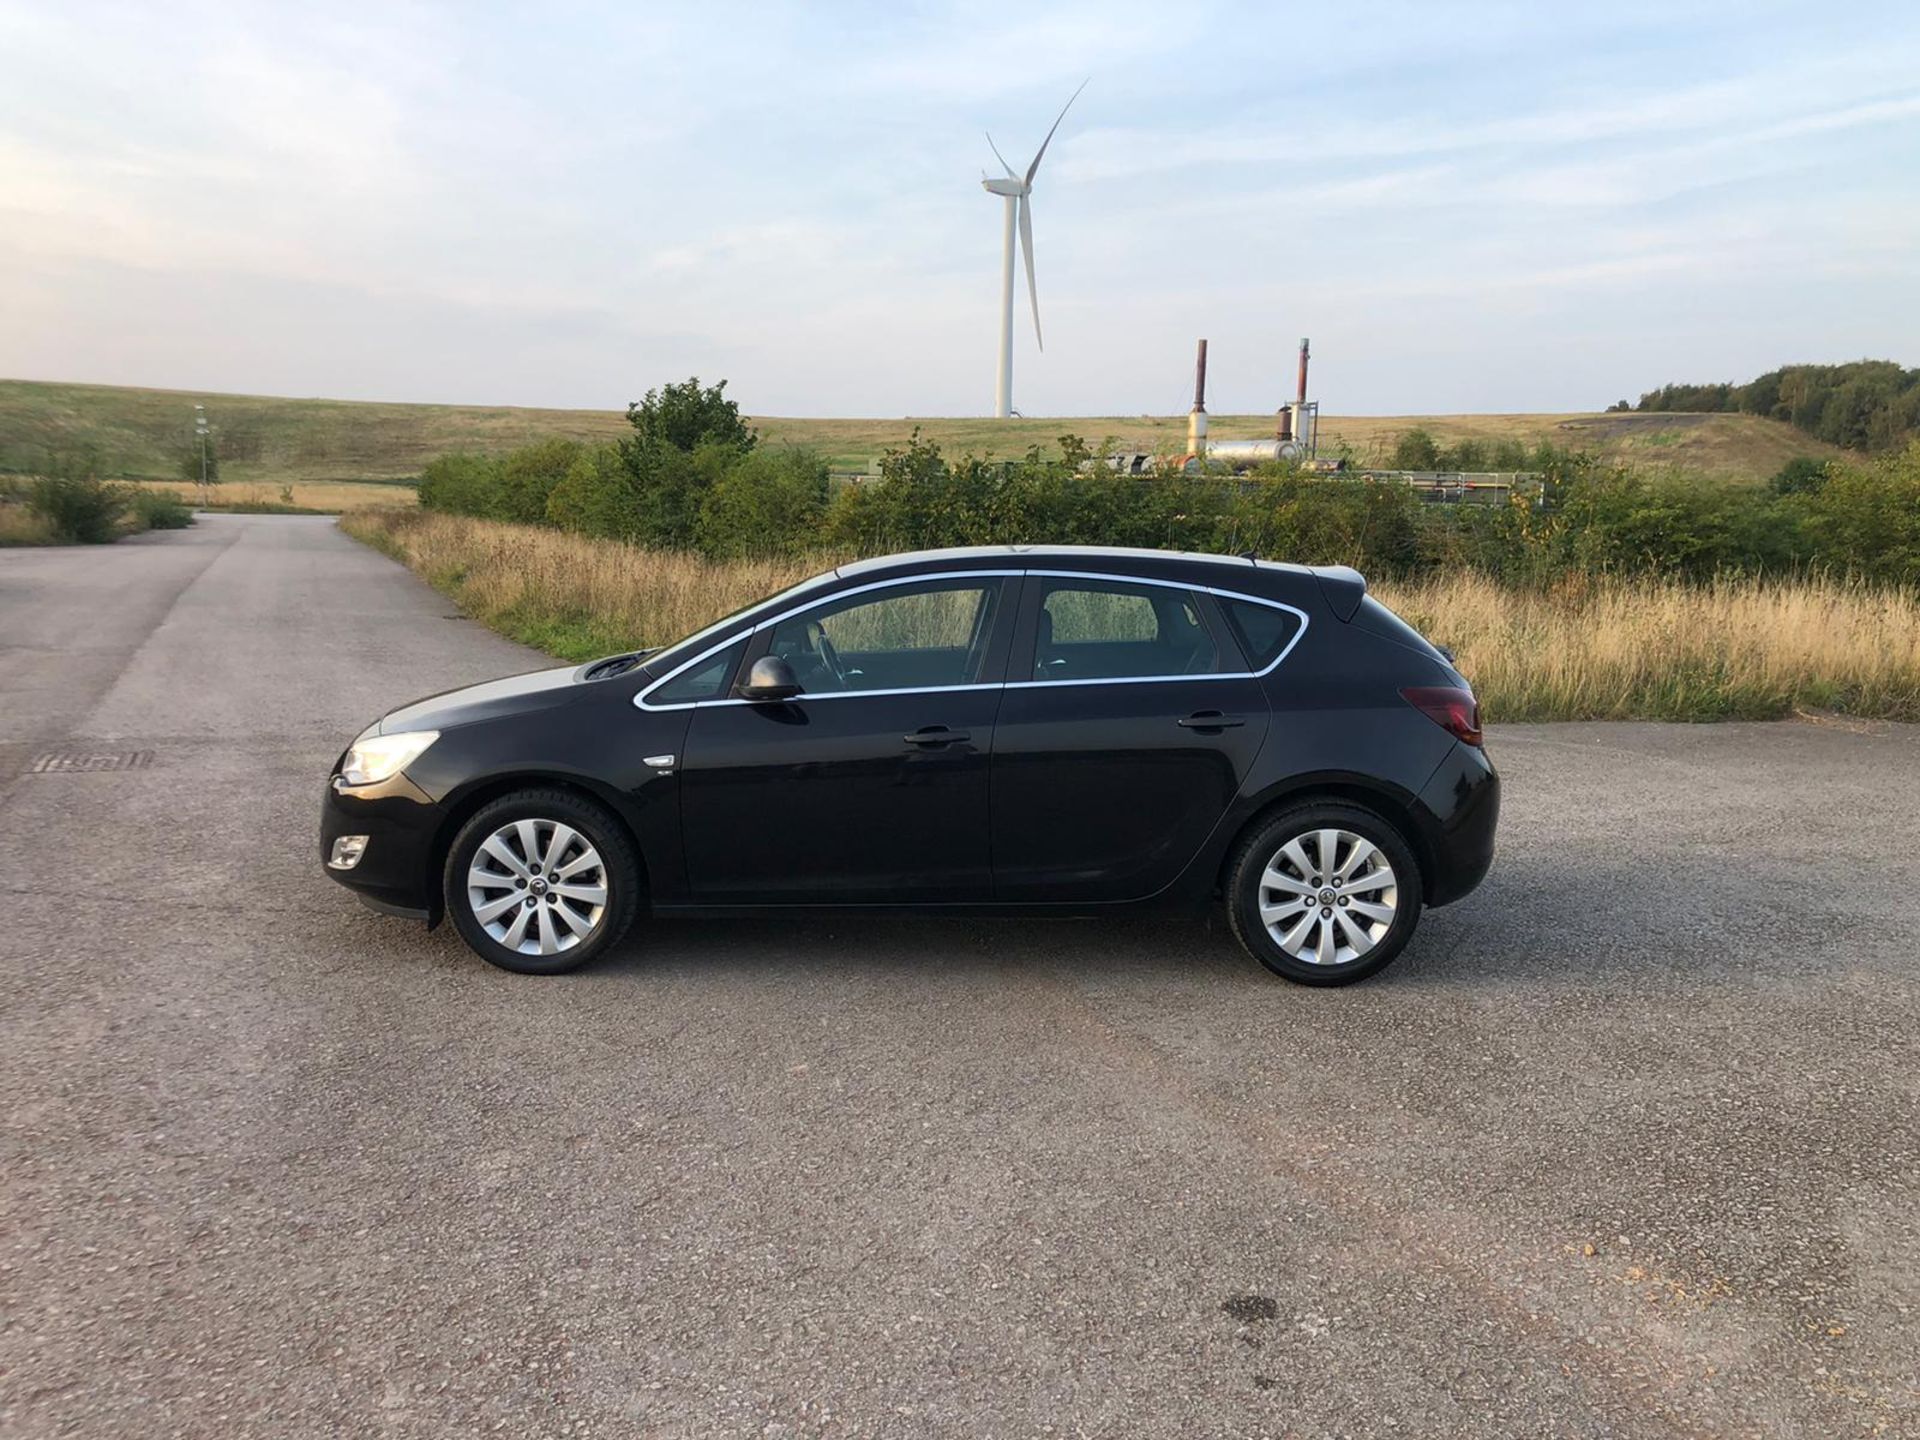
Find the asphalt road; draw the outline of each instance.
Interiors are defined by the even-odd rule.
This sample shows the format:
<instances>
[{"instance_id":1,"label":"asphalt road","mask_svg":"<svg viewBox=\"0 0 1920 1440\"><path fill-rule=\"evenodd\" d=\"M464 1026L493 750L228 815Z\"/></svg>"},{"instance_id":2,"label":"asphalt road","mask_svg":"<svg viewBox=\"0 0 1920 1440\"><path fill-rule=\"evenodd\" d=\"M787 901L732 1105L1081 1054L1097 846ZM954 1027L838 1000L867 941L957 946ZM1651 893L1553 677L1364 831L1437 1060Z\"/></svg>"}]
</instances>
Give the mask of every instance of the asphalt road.
<instances>
[{"instance_id":1,"label":"asphalt road","mask_svg":"<svg viewBox=\"0 0 1920 1440\"><path fill-rule=\"evenodd\" d=\"M1920 733L1891 726L1508 726L1490 742L1508 782L1501 859L1478 895L1428 917L1410 953L1375 983L1328 993L1278 983L1199 921L645 923L612 961L558 982L494 972L442 933L371 915L318 873L312 837L327 764L366 720L411 696L536 663L317 518L206 517L196 529L101 548L0 552L0 1432L7 1436L344 1435L1835 1436L1918 1432ZM34 773L39 755L145 753L130 771Z\"/></svg>"}]
</instances>

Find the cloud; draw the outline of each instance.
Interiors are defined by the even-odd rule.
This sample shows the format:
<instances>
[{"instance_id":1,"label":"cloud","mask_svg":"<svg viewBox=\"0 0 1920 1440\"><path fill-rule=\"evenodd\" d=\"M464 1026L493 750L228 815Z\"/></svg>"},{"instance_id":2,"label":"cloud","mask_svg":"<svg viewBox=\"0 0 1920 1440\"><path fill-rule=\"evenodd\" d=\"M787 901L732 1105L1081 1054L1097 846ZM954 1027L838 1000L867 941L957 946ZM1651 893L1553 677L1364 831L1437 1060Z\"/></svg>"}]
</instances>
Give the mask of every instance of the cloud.
<instances>
[{"instance_id":1,"label":"cloud","mask_svg":"<svg viewBox=\"0 0 1920 1440\"><path fill-rule=\"evenodd\" d=\"M1325 13L1208 4L1175 12L1151 3L638 9L601 3L519 14L424 1L377 9L236 8L195 0L166 11L0 3L0 39L12 61L0 113L0 370L250 389L617 403L633 384L691 370L731 374L750 406L804 413L969 411L987 403L997 320L1000 215L977 188L987 126L1019 161L1076 83L1095 77L1049 154L1035 208L1047 355L1022 336L1015 369L1022 408L1112 411L1177 403L1193 333L1210 333L1222 355L1271 352L1316 327L1350 404L1418 409L1419 367L1436 332L1468 329L1488 353L1533 351L1538 313L1573 314L1596 340L1502 379L1561 401L1606 372L1609 337L1661 295L1705 336L1749 332L1756 287L1785 313L1821 315L1809 336L1911 334L1915 280L1919 92L1907 68L1920 18L1870 0L1842 34L1823 15L1641 3L1576 12L1500 3L1466 13L1392 1ZM1680 336L1661 357L1681 374L1691 353ZM1486 397L1493 409L1526 406L1520 393Z\"/></svg>"}]
</instances>

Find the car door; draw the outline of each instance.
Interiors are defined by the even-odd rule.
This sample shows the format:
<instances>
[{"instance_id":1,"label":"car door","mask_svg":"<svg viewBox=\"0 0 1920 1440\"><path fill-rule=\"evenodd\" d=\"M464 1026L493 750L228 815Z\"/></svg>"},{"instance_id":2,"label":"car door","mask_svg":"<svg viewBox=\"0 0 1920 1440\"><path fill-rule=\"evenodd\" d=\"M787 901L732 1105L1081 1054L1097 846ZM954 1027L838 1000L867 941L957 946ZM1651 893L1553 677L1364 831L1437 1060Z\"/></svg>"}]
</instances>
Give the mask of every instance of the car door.
<instances>
[{"instance_id":1,"label":"car door","mask_svg":"<svg viewBox=\"0 0 1920 1440\"><path fill-rule=\"evenodd\" d=\"M1234 799L1266 735L1269 707L1209 597L1188 587L1138 579L1029 572L995 739L991 787L995 897L1007 901L1121 901L1149 897L1171 883L1193 857Z\"/></svg>"},{"instance_id":2,"label":"car door","mask_svg":"<svg viewBox=\"0 0 1920 1440\"><path fill-rule=\"evenodd\" d=\"M762 623L743 656L742 671L762 654L777 654L792 664L803 691L789 701L764 704L729 698L695 708L680 769L682 844L694 903L727 904L951 902L989 899L988 764L1012 626L1007 577L993 574L922 576L860 588Z\"/></svg>"}]
</instances>

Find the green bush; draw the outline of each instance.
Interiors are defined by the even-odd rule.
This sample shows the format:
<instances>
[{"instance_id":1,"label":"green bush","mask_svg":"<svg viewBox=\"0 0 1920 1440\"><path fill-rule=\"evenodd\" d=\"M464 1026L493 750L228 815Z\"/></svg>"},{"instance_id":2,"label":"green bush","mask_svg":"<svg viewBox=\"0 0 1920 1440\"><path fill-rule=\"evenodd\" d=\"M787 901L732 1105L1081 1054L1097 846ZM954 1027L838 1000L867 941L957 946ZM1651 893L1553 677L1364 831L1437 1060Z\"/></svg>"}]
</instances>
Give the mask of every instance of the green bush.
<instances>
[{"instance_id":1,"label":"green bush","mask_svg":"<svg viewBox=\"0 0 1920 1440\"><path fill-rule=\"evenodd\" d=\"M1440 468L1440 448L1434 437L1424 428L1417 427L1406 432L1399 437L1390 461L1390 468L1409 471L1434 471Z\"/></svg>"},{"instance_id":2,"label":"green bush","mask_svg":"<svg viewBox=\"0 0 1920 1440\"><path fill-rule=\"evenodd\" d=\"M557 437L513 450L500 459L494 469L491 494L495 517L522 523L546 522L550 495L587 448L579 442Z\"/></svg>"},{"instance_id":3,"label":"green bush","mask_svg":"<svg viewBox=\"0 0 1920 1440\"><path fill-rule=\"evenodd\" d=\"M1880 582L1920 584L1920 444L1861 465L1789 464L1768 488L1739 486L1606 465L1590 454L1469 439L1447 447L1421 429L1402 435L1392 458L1406 468L1529 470L1543 476L1543 490L1498 506L1428 504L1401 483L1310 473L1282 463L1245 475L1167 467L1145 478L1118 472L1074 436L1061 437L1055 454L1035 448L1019 459L949 458L917 432L883 457L878 478L832 488L825 462L807 451L762 451L723 390L690 381L655 391L630 409L634 435L593 449L569 440L542 441L497 458L448 454L427 465L419 490L423 506L489 518L549 524L591 536L720 558L798 555L819 548L862 554L978 544L1088 544L1238 553L1310 563L1347 563L1384 578L1466 568L1515 584L1544 584L1566 575L1655 575L1702 581L1729 574L1775 574L1814 569Z\"/></svg>"},{"instance_id":4,"label":"green bush","mask_svg":"<svg viewBox=\"0 0 1920 1440\"><path fill-rule=\"evenodd\" d=\"M136 488L131 496L131 513L136 528L143 530L166 530L187 528L195 522L192 510L179 494L170 490L151 490Z\"/></svg>"},{"instance_id":5,"label":"green bush","mask_svg":"<svg viewBox=\"0 0 1920 1440\"><path fill-rule=\"evenodd\" d=\"M1246 477L1168 469L1148 479L1124 475L1090 459L1080 441L1063 437L1060 457L1044 457L1036 448L1021 461L1001 463L966 457L951 463L917 434L907 447L884 456L879 479L843 489L830 510L825 533L833 546L862 553L969 544L1100 544L1236 553L1246 550L1277 558L1353 564L1384 574L1413 569L1418 559L1420 501L1398 484L1307 476L1291 466L1275 466Z\"/></svg>"},{"instance_id":6,"label":"green bush","mask_svg":"<svg viewBox=\"0 0 1920 1440\"><path fill-rule=\"evenodd\" d=\"M501 509L500 467L497 461L485 456L456 452L436 457L424 468L418 487L419 502L425 508L451 513L487 518L504 518Z\"/></svg>"},{"instance_id":7,"label":"green bush","mask_svg":"<svg viewBox=\"0 0 1920 1440\"><path fill-rule=\"evenodd\" d=\"M1795 457L1769 480L1769 489L1775 495L1798 494L1817 490L1824 485L1827 477L1827 463L1810 457Z\"/></svg>"},{"instance_id":8,"label":"green bush","mask_svg":"<svg viewBox=\"0 0 1920 1440\"><path fill-rule=\"evenodd\" d=\"M634 500L630 474L618 447L609 445L581 451L549 494L545 521L560 528L598 538L633 540Z\"/></svg>"},{"instance_id":9,"label":"green bush","mask_svg":"<svg viewBox=\"0 0 1920 1440\"><path fill-rule=\"evenodd\" d=\"M1510 438L1491 441L1465 439L1451 446L1442 446L1431 433L1422 427L1416 427L1400 435L1387 461L1387 468L1399 470L1454 472L1514 472L1540 469L1554 453L1551 446L1544 444L1531 451L1520 441Z\"/></svg>"},{"instance_id":10,"label":"green bush","mask_svg":"<svg viewBox=\"0 0 1920 1440\"><path fill-rule=\"evenodd\" d=\"M690 453L711 441L745 452L756 444L755 433L745 424L737 404L724 398L725 380L712 387L702 387L696 376L684 382L670 383L657 390L649 390L642 401L629 404L627 417L635 432L634 439L643 445L663 443Z\"/></svg>"},{"instance_id":11,"label":"green bush","mask_svg":"<svg viewBox=\"0 0 1920 1440\"><path fill-rule=\"evenodd\" d=\"M702 549L701 522L710 494L754 449L756 438L724 393L725 382L706 387L694 379L650 391L627 411L634 435L614 445L591 448L563 437L536 442L494 458L460 453L439 457L425 468L418 487L421 504L430 509L521 523L551 524L589 535L672 549ZM725 529L748 502L743 480L716 510L716 526ZM738 534L723 534L714 541L716 549L734 552L744 542Z\"/></svg>"},{"instance_id":12,"label":"green bush","mask_svg":"<svg viewBox=\"0 0 1920 1440\"><path fill-rule=\"evenodd\" d=\"M829 473L825 460L810 452L796 448L777 451L756 450L741 457L722 472L702 498L698 526L698 549L712 559L796 554L819 547L828 505Z\"/></svg>"},{"instance_id":13,"label":"green bush","mask_svg":"<svg viewBox=\"0 0 1920 1440\"><path fill-rule=\"evenodd\" d=\"M1828 467L1826 483L1813 492L1788 497L1780 504L1797 522L1808 560L1821 568L1904 585L1920 584L1920 439L1901 452L1857 464L1837 463Z\"/></svg>"},{"instance_id":14,"label":"green bush","mask_svg":"<svg viewBox=\"0 0 1920 1440\"><path fill-rule=\"evenodd\" d=\"M57 540L63 543L108 543L118 538L120 524L130 505L129 487L103 480L98 473L98 456L91 451L49 456L44 468L47 474L29 484L26 499L29 509L45 522Z\"/></svg>"}]
</instances>

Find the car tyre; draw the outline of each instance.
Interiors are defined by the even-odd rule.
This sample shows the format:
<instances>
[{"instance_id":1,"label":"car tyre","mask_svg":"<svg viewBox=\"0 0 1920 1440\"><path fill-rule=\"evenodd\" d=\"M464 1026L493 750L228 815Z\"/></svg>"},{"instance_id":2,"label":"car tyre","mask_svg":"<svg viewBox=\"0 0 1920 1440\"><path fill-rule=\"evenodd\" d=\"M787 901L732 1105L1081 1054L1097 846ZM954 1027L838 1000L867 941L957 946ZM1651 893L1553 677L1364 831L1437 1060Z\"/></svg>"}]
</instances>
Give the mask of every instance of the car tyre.
<instances>
[{"instance_id":1,"label":"car tyre","mask_svg":"<svg viewBox=\"0 0 1920 1440\"><path fill-rule=\"evenodd\" d=\"M1231 929L1244 948L1272 972L1304 986L1347 985L1375 974L1397 957L1414 933L1422 906L1421 876L1412 851L1397 828L1372 811L1348 802L1309 801L1282 810L1257 824L1235 850L1229 864L1225 897Z\"/></svg>"},{"instance_id":2,"label":"car tyre","mask_svg":"<svg viewBox=\"0 0 1920 1440\"><path fill-rule=\"evenodd\" d=\"M445 909L465 943L490 964L516 973L550 975L579 969L620 941L639 910L642 883L635 848L621 824L601 806L570 791L532 787L490 801L465 822L449 848L442 878Z\"/></svg>"}]
</instances>

